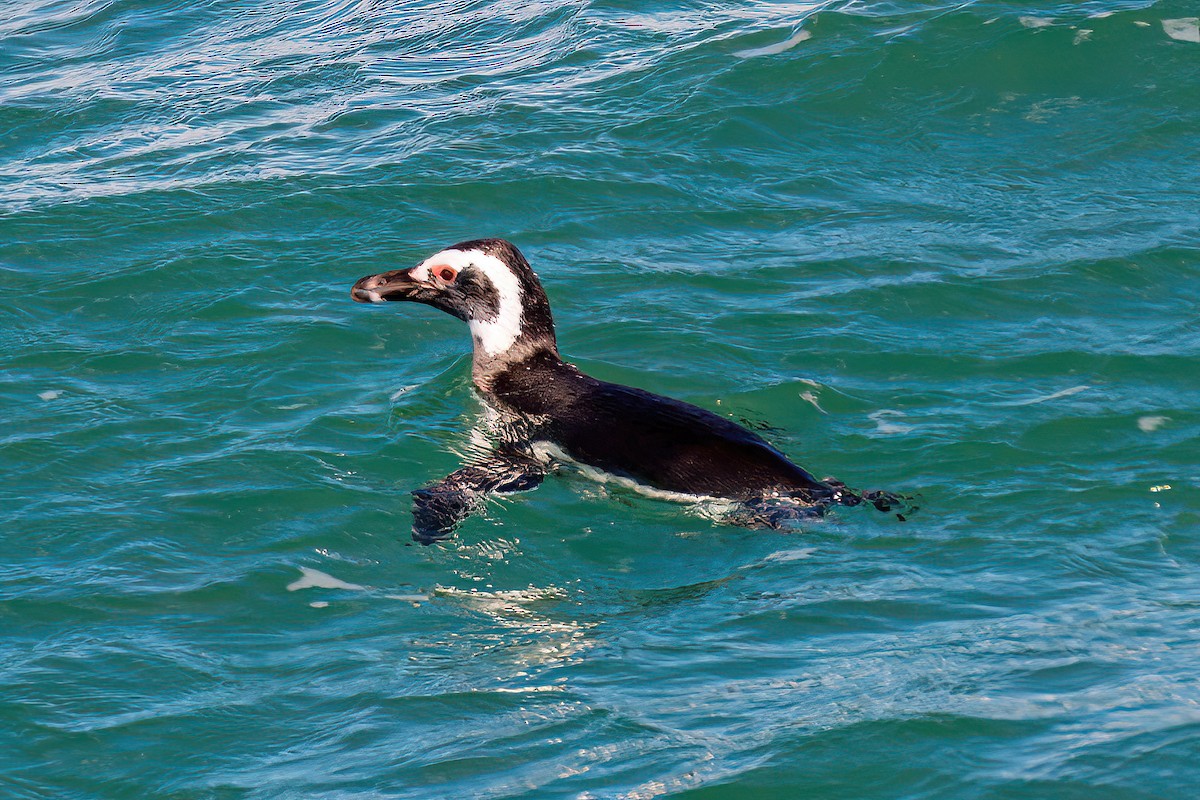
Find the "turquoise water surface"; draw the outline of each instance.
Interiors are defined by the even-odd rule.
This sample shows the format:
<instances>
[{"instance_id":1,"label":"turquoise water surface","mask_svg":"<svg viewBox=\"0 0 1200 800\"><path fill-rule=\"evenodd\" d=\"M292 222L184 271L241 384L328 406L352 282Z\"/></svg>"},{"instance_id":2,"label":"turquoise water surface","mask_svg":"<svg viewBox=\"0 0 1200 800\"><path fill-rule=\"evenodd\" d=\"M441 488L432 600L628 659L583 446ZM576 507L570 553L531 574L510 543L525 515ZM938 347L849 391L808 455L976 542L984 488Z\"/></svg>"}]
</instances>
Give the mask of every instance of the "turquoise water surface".
<instances>
[{"instance_id":1,"label":"turquoise water surface","mask_svg":"<svg viewBox=\"0 0 1200 800\"><path fill-rule=\"evenodd\" d=\"M1200 11L1194 0L1063 2L375 2L275 0L5 0L0 14L0 798L1189 798L1200 783ZM480 408L470 386L469 336L461 323L424 306L356 306L347 293L357 277L414 263L447 244L482 235L511 238L539 270L556 313L562 352L595 376L675 396L751 425L817 475L919 495L922 508L905 523L869 509L845 509L797 534L742 530L568 472L467 522L452 542L412 545L409 492L457 468Z\"/></svg>"}]
</instances>

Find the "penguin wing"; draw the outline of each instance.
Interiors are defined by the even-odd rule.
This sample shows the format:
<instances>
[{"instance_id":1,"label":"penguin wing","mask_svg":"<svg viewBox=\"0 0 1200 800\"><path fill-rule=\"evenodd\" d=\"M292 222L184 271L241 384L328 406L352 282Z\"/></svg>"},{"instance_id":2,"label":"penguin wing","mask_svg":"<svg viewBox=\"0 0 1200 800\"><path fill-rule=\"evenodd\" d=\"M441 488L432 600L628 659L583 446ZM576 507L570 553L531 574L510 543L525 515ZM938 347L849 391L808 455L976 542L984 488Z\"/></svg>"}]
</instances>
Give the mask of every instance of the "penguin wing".
<instances>
[{"instance_id":1,"label":"penguin wing","mask_svg":"<svg viewBox=\"0 0 1200 800\"><path fill-rule=\"evenodd\" d=\"M458 469L435 484L412 492L414 500L412 537L416 541L426 544L449 537L457 525L481 507L487 495L493 493L511 493L536 488L545 477L545 466L530 456L510 449L496 450L487 457Z\"/></svg>"},{"instance_id":2,"label":"penguin wing","mask_svg":"<svg viewBox=\"0 0 1200 800\"><path fill-rule=\"evenodd\" d=\"M733 422L697 406L627 386L597 381L574 398L568 414L556 414L552 424L555 436L573 458L614 474L625 476L658 489L689 494L744 499L776 491L790 494L827 493L830 488L794 463L758 435Z\"/></svg>"}]
</instances>

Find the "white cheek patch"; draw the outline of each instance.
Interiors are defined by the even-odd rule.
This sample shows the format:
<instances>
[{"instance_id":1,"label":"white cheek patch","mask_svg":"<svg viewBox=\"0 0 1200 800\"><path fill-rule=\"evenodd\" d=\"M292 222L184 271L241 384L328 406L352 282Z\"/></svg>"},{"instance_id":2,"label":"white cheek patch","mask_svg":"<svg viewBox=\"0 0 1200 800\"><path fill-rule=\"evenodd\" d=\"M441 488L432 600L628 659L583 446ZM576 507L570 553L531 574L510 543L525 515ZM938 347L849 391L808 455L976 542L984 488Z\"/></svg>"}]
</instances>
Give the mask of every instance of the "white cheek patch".
<instances>
[{"instance_id":1,"label":"white cheek patch","mask_svg":"<svg viewBox=\"0 0 1200 800\"><path fill-rule=\"evenodd\" d=\"M519 280L504 263L497 258L480 253L478 258L472 261L475 267L485 273L497 291L499 309L496 318L491 321L470 320L470 325L473 336L477 337L485 352L493 356L509 349L522 333L523 297Z\"/></svg>"},{"instance_id":2,"label":"white cheek patch","mask_svg":"<svg viewBox=\"0 0 1200 800\"><path fill-rule=\"evenodd\" d=\"M414 280L427 283L432 282L432 270L439 266L449 266L460 273L471 267L483 274L497 291L498 312L495 318L490 320L472 319L468 321L473 338L486 354L494 356L507 351L520 336L522 329L522 292L518 278L501 260L477 250L462 251L456 250L444 250L428 258L412 269L410 274Z\"/></svg>"},{"instance_id":3,"label":"white cheek patch","mask_svg":"<svg viewBox=\"0 0 1200 800\"><path fill-rule=\"evenodd\" d=\"M417 280L428 281L432 267L443 265L451 266L460 273L469 267L473 267L485 275L497 292L498 304L498 313L493 320L468 320L473 338L486 354L494 356L507 351L519 337L522 331L523 295L518 277L500 260L477 250L464 251L446 250L432 256L413 269L412 274Z\"/></svg>"}]
</instances>

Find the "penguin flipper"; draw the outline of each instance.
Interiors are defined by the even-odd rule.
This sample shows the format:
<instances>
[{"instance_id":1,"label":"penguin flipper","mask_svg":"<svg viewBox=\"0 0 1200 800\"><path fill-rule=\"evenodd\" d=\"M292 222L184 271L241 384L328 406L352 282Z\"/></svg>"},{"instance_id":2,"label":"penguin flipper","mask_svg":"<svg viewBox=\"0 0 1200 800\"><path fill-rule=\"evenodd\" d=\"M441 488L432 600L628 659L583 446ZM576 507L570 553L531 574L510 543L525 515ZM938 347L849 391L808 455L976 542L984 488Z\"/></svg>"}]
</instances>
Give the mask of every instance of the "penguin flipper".
<instances>
[{"instance_id":1,"label":"penguin flipper","mask_svg":"<svg viewBox=\"0 0 1200 800\"><path fill-rule=\"evenodd\" d=\"M416 542L427 544L450 537L457 525L481 507L487 495L512 493L536 488L543 481L546 471L545 465L524 454L505 451L496 451L486 458L460 468L435 484L412 492L414 500L412 537Z\"/></svg>"}]
</instances>

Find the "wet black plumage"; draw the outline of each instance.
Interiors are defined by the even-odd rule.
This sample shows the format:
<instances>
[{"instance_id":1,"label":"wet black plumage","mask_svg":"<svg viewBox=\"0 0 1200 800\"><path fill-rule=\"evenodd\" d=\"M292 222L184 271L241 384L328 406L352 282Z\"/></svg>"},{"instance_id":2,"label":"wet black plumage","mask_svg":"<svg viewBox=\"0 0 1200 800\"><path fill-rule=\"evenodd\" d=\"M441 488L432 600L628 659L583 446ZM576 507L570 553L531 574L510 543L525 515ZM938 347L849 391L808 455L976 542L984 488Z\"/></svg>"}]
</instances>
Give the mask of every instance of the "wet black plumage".
<instances>
[{"instance_id":1,"label":"wet black plumage","mask_svg":"<svg viewBox=\"0 0 1200 800\"><path fill-rule=\"evenodd\" d=\"M489 455L461 468L434 485L414 492L414 537L423 542L448 535L487 495L535 488L550 466L539 445L548 444L573 461L657 491L694 498L720 498L740 504L727 521L752 527L785 527L790 520L818 517L832 504L855 505L866 499L882 511L903 505L904 499L886 492L857 492L832 479L819 480L752 431L700 407L632 387L596 380L559 357L549 303L535 273L515 245L500 239L479 239L451 246L413 268L363 277L351 291L358 301L410 300L431 305L472 323L475 336L473 379L479 393L508 422L508 432ZM504 302L519 302L519 322L513 329L486 333L494 339L485 341L475 324L500 325ZM508 285L508 300L497 284Z\"/></svg>"}]
</instances>

